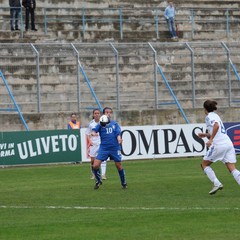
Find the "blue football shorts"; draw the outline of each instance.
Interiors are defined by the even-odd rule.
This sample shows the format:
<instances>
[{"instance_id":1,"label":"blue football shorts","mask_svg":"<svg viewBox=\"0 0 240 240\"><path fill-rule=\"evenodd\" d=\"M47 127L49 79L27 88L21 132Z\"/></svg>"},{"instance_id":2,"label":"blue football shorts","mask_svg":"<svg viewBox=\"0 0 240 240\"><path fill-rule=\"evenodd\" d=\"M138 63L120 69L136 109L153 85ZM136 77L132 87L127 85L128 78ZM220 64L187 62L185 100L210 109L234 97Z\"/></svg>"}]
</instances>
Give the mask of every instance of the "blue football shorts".
<instances>
[{"instance_id":1,"label":"blue football shorts","mask_svg":"<svg viewBox=\"0 0 240 240\"><path fill-rule=\"evenodd\" d=\"M114 160L114 162L121 162L122 159L121 150L105 150L99 149L98 155L96 157L97 160L105 161L109 158L111 159L109 160Z\"/></svg>"}]
</instances>

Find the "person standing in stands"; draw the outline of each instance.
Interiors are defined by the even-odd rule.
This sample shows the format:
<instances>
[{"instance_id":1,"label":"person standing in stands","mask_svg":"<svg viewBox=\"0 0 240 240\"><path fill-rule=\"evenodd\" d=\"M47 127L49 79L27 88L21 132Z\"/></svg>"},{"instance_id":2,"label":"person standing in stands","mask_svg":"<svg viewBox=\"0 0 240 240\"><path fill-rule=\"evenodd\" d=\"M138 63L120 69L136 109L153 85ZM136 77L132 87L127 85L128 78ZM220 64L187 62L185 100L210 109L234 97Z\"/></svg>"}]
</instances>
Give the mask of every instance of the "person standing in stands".
<instances>
[{"instance_id":1,"label":"person standing in stands","mask_svg":"<svg viewBox=\"0 0 240 240\"><path fill-rule=\"evenodd\" d=\"M21 10L21 5L20 0L9 0L10 12L10 21L11 31L18 30L19 30L18 23L19 14Z\"/></svg>"},{"instance_id":2,"label":"person standing in stands","mask_svg":"<svg viewBox=\"0 0 240 240\"><path fill-rule=\"evenodd\" d=\"M78 122L77 119L76 115L77 114L73 113L71 115L71 120L68 124L68 126L67 126L69 130L72 129L80 129L81 127L79 120Z\"/></svg>"},{"instance_id":3,"label":"person standing in stands","mask_svg":"<svg viewBox=\"0 0 240 240\"><path fill-rule=\"evenodd\" d=\"M29 27L29 13L31 16L31 30L36 31L38 30L35 27L35 15L36 1L34 0L23 0L22 3L22 4L25 8L26 9L25 14L25 30L28 31Z\"/></svg>"},{"instance_id":4,"label":"person standing in stands","mask_svg":"<svg viewBox=\"0 0 240 240\"><path fill-rule=\"evenodd\" d=\"M172 1L169 1L167 6L164 12L164 16L167 22L168 28L172 39L174 39L178 38L176 34L175 25L175 9Z\"/></svg>"}]
</instances>

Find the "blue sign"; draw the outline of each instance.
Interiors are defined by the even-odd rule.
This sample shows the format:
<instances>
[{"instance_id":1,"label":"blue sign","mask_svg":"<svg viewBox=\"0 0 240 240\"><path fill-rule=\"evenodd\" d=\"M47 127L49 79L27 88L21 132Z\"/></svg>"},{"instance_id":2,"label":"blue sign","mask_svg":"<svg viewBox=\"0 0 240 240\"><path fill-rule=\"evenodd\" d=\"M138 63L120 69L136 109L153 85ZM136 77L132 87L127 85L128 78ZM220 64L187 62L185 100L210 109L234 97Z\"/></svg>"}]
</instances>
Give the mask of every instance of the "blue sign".
<instances>
[{"instance_id":1,"label":"blue sign","mask_svg":"<svg viewBox=\"0 0 240 240\"><path fill-rule=\"evenodd\" d=\"M234 122L232 123L224 123L224 124L226 131L226 132L231 139L233 143L236 153L240 153L240 123L238 122Z\"/></svg>"}]
</instances>

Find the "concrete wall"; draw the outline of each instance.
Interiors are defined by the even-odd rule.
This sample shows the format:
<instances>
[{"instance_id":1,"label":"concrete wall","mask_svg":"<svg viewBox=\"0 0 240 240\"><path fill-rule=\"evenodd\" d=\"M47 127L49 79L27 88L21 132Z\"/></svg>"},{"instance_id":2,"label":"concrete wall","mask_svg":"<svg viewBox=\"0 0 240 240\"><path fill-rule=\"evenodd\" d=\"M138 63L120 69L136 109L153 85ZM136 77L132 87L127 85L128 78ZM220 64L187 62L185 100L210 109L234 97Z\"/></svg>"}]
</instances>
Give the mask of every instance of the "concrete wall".
<instances>
[{"instance_id":1,"label":"concrete wall","mask_svg":"<svg viewBox=\"0 0 240 240\"><path fill-rule=\"evenodd\" d=\"M121 126L160 125L182 124L186 123L180 112L176 109L177 110L160 110L128 111L114 112L114 118L119 122ZM27 123L30 130L47 130L66 129L68 123L70 119L70 112L68 113L58 112L60 113L43 114L24 114L24 117ZM25 131L23 124L22 124L18 115L14 113L9 114L1 113L0 111L0 131ZM221 110L219 105L219 110L218 112L224 122L239 122L240 108L222 108ZM205 117L203 110L199 108L197 109L190 109L185 111L190 123L204 123ZM77 114L80 121L81 121L82 127L86 127L88 122L91 120L91 111L86 111Z\"/></svg>"}]
</instances>

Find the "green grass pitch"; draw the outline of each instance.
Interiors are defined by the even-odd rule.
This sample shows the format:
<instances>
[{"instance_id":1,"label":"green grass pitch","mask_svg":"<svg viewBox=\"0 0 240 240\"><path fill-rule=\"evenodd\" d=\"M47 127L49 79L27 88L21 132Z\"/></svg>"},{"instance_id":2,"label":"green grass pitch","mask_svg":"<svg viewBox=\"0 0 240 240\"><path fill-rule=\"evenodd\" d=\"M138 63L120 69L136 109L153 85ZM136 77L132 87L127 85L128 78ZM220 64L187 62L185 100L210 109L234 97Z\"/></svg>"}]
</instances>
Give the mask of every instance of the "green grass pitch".
<instances>
[{"instance_id":1,"label":"green grass pitch","mask_svg":"<svg viewBox=\"0 0 240 240\"><path fill-rule=\"evenodd\" d=\"M103 185L97 190L93 190L94 180L90 180L90 163L67 165L58 165L31 167L8 168L0 169L0 240L6 240L97 240L105 239L120 240L156 240L160 239L173 240L188 240L239 239L240 233L240 187L229 173L224 165L220 161L212 166L223 185L224 189L211 197L208 193L213 187L200 168L201 158L180 158L178 159L127 161L123 162L129 189L122 190L117 170L112 162L108 162L107 169L108 179L103 181ZM236 166L240 169L239 162Z\"/></svg>"}]
</instances>

